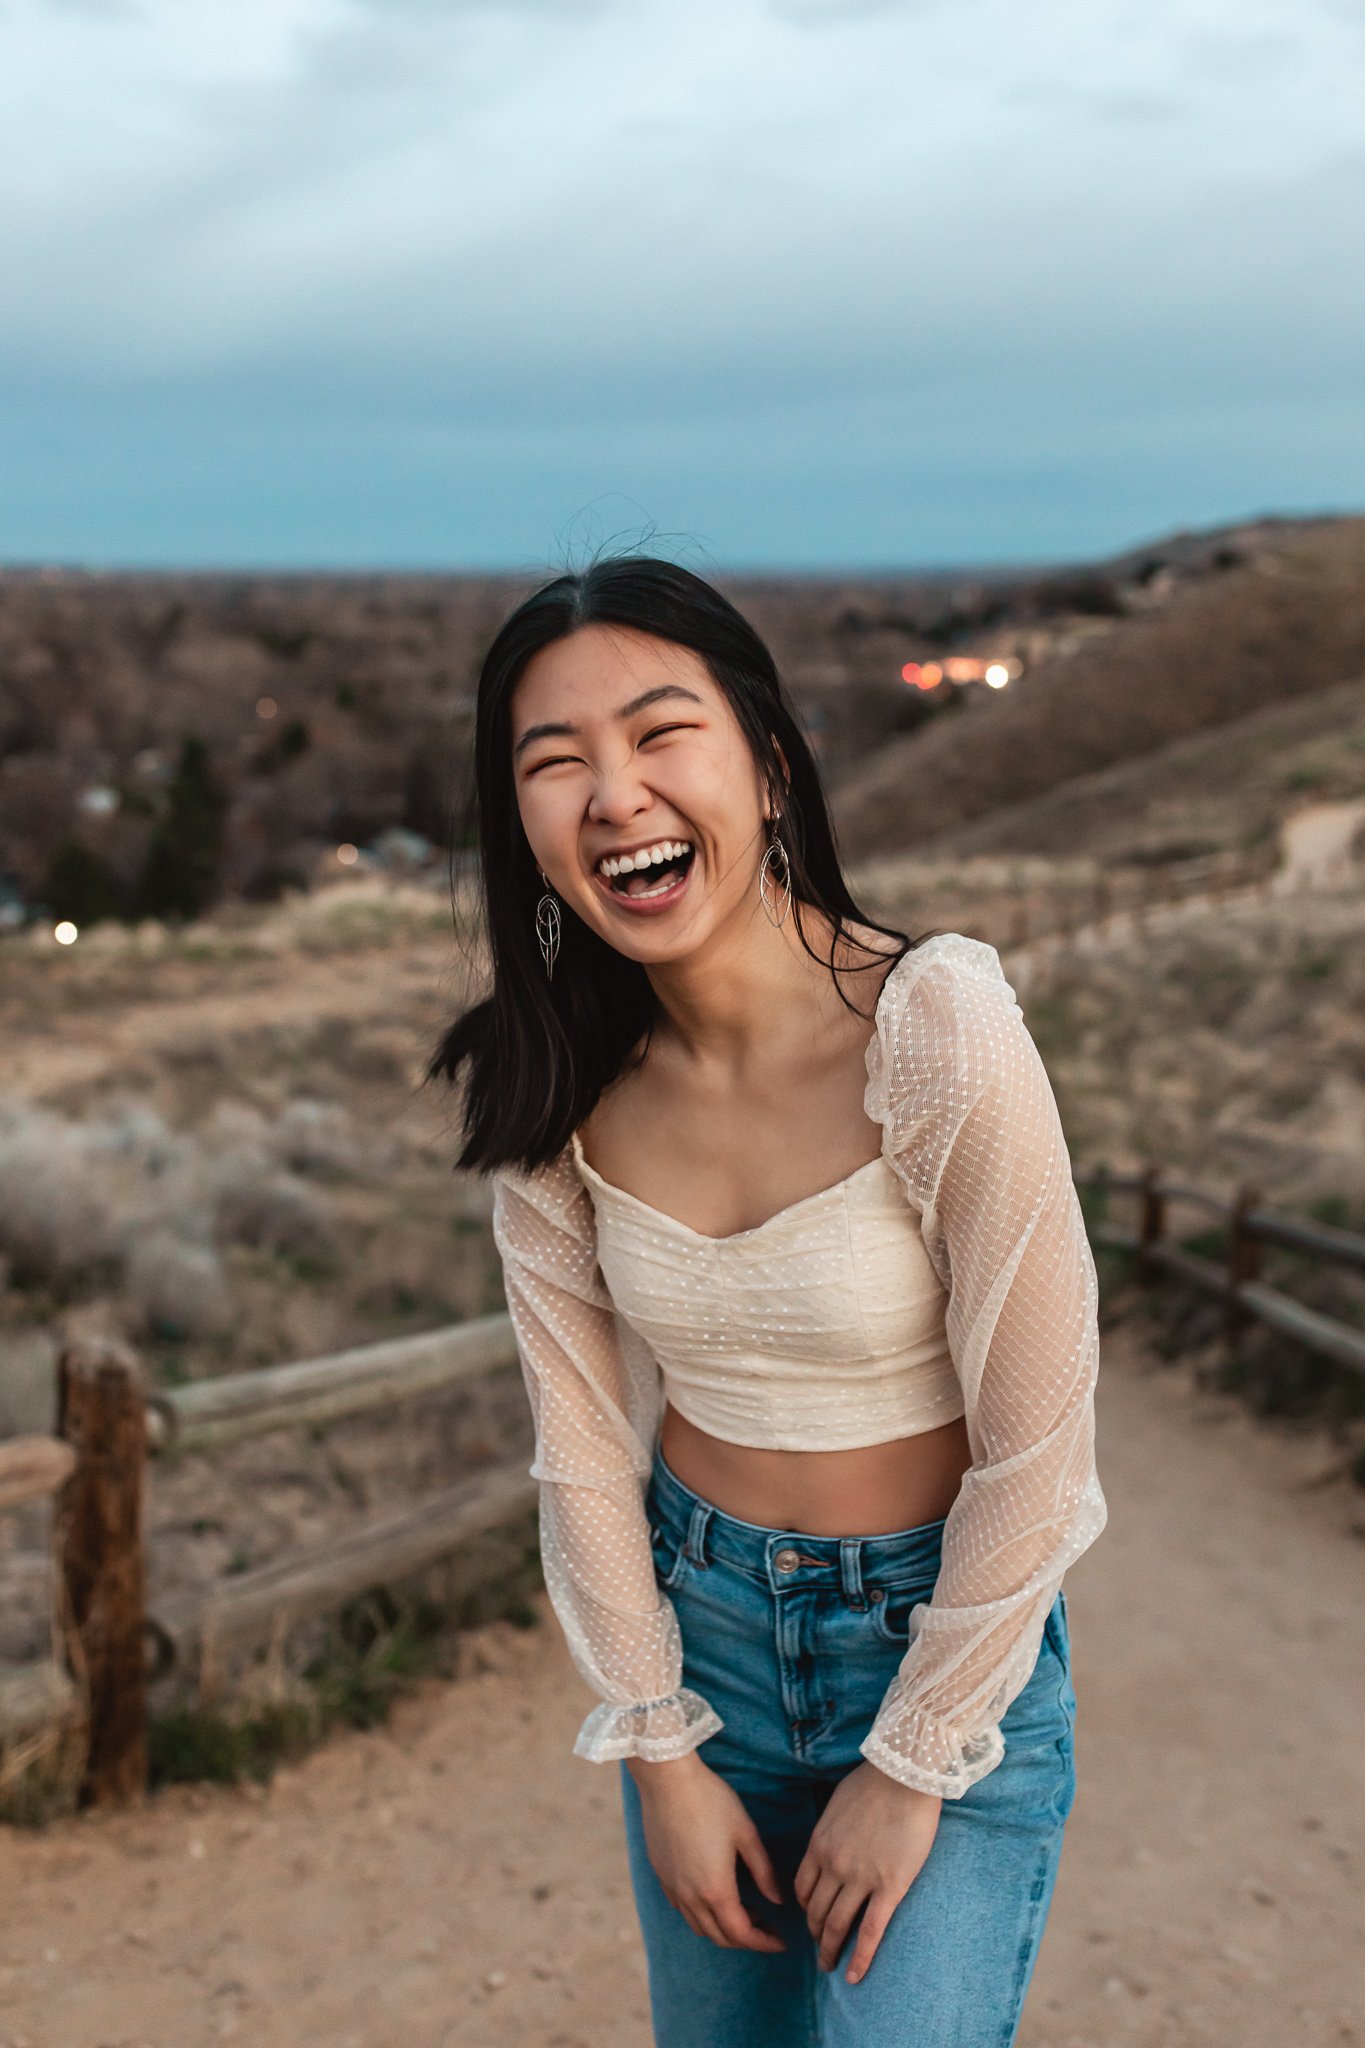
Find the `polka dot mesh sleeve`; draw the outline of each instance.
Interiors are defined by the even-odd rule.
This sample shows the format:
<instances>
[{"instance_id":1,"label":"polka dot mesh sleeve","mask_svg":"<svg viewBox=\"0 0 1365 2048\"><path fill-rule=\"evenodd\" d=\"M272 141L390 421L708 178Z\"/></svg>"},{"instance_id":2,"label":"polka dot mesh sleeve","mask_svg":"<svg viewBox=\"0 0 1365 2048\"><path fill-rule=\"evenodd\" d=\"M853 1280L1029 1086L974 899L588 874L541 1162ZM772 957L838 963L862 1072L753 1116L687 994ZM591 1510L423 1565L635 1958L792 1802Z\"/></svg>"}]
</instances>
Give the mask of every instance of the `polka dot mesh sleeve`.
<instances>
[{"instance_id":1,"label":"polka dot mesh sleeve","mask_svg":"<svg viewBox=\"0 0 1365 2048\"><path fill-rule=\"evenodd\" d=\"M960 934L936 935L898 963L887 980L868 1060L867 1112L883 1124L883 1148L919 1213L924 1243L948 1291L946 1332L962 1387L973 1461L945 1523L940 1573L930 1600L913 1609L909 1647L860 1751L900 1782L952 1799L990 1772L1005 1754L998 1722L1031 1674L1063 1572L1103 1530L1107 1510L1095 1467L1093 1395L1099 1352L1096 1276L1053 1091L994 948Z\"/></svg>"},{"instance_id":2,"label":"polka dot mesh sleeve","mask_svg":"<svg viewBox=\"0 0 1365 2048\"><path fill-rule=\"evenodd\" d=\"M534 1421L536 1446L531 1475L539 1481L540 1552L546 1587L576 1667L599 1700L577 1735L573 1752L597 1763L632 1756L661 1761L684 1755L723 1724L698 1693L681 1685L682 1645L674 1608L657 1584L644 1501L662 1403L658 1366L648 1348L615 1313L597 1264L595 1222L588 1195L567 1152L530 1175L505 1168L494 1173L493 1229Z\"/></svg>"}]
</instances>

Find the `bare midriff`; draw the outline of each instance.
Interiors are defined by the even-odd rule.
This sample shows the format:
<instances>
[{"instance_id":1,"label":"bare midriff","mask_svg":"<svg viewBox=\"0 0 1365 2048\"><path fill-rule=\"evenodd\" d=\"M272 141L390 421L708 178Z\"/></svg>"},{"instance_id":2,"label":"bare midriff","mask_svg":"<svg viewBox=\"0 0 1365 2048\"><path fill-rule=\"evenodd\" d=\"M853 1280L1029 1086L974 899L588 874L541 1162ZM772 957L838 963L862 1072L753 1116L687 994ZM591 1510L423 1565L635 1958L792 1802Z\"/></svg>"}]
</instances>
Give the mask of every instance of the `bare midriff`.
<instances>
[{"instance_id":1,"label":"bare midriff","mask_svg":"<svg viewBox=\"0 0 1365 2048\"><path fill-rule=\"evenodd\" d=\"M726 1514L761 1526L823 1536L862 1536L895 1533L946 1517L972 1460L963 1418L919 1434L864 1447L812 1451L757 1448L724 1441L699 1428L665 1401L659 1446L670 1469L683 1484Z\"/></svg>"}]
</instances>

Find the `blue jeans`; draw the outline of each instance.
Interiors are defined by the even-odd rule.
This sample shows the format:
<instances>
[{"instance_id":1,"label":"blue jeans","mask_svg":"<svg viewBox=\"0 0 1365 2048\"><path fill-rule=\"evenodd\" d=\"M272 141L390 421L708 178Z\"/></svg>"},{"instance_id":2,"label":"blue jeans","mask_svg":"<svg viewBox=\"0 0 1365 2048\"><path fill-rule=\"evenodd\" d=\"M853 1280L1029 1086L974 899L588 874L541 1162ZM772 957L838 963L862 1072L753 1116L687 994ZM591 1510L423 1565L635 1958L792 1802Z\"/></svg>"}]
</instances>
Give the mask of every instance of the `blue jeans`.
<instances>
[{"instance_id":1,"label":"blue jeans","mask_svg":"<svg viewBox=\"0 0 1365 2048\"><path fill-rule=\"evenodd\" d=\"M1002 1720L1005 1759L958 1800L945 1800L931 1855L895 1912L863 1981L847 1983L857 1921L833 1970L824 1972L791 1885L816 1822L839 1779L864 1762L858 1747L908 1646L911 1609L930 1597L939 1567L943 1521L889 1534L844 1539L768 1528L729 1516L685 1486L657 1452L646 1498L658 1580L676 1607L684 1648L683 1680L710 1701L726 1725L700 1745L699 1755L738 1792L773 1860L785 1904L767 1902L740 1861L739 1892L751 1917L783 1938L782 1954L726 1949L695 1933L666 1896L647 1857L638 1789L624 1761L619 1766L631 1879L644 1941L656 2048L1007 2048L1013 2043L1049 1906L1074 1785L1074 1707L1065 1598L1054 1602L1033 1674Z\"/></svg>"}]
</instances>

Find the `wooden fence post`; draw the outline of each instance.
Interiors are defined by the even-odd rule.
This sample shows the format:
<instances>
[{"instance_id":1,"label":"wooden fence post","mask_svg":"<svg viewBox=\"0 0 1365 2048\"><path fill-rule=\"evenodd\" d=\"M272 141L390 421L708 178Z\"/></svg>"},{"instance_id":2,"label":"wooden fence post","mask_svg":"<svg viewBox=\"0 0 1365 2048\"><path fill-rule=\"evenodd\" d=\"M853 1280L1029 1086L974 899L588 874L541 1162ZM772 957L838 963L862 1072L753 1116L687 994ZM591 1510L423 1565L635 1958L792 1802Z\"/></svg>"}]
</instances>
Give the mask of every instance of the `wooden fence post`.
<instances>
[{"instance_id":1,"label":"wooden fence post","mask_svg":"<svg viewBox=\"0 0 1365 2048\"><path fill-rule=\"evenodd\" d=\"M1246 1219L1261 1201L1261 1190L1247 1182L1239 1190L1233 1204L1230 1217L1227 1267L1229 1280L1234 1287L1259 1278L1262 1260L1261 1240L1248 1229ZM1248 1312L1232 1295L1228 1297L1225 1312L1225 1331L1228 1342L1234 1342L1251 1318Z\"/></svg>"},{"instance_id":2,"label":"wooden fence post","mask_svg":"<svg viewBox=\"0 0 1365 2048\"><path fill-rule=\"evenodd\" d=\"M145 1389L138 1361L126 1348L113 1342L88 1340L67 1344L58 1363L58 1430L74 1451L76 1464L59 1497L58 1543L69 1619L88 1697L90 1739L79 1797L82 1805L133 1803L145 1793L147 1770L143 1497L146 1448Z\"/></svg>"},{"instance_id":3,"label":"wooden fence post","mask_svg":"<svg viewBox=\"0 0 1365 2048\"><path fill-rule=\"evenodd\" d=\"M1137 1256L1137 1276L1145 1285L1156 1278L1156 1268L1149 1254L1150 1248L1162 1239L1165 1227L1165 1198L1159 1187L1161 1167L1150 1164L1143 1170Z\"/></svg>"}]
</instances>

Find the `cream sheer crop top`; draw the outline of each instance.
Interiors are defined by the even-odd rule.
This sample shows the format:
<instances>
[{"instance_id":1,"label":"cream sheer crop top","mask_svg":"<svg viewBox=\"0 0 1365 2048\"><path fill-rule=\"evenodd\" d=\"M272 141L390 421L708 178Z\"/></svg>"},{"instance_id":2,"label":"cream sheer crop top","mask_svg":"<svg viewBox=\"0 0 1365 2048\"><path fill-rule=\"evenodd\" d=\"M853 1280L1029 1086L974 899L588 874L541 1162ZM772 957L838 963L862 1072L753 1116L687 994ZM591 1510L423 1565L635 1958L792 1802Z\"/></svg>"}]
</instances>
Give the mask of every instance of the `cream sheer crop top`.
<instances>
[{"instance_id":1,"label":"cream sheer crop top","mask_svg":"<svg viewBox=\"0 0 1365 2048\"><path fill-rule=\"evenodd\" d=\"M733 1443L810 1451L893 1441L965 1417L973 1459L944 1527L941 1568L931 1599L914 1610L908 1649L861 1747L865 1757L903 1783L953 1799L996 1766L1005 1750L998 1722L1029 1677L1063 1572L1102 1530L1107 1514L1095 1467L1093 1393L1098 1360L1097 1283L1053 1092L994 947L952 932L921 941L885 977L867 1050L866 1114L882 1127L879 1158L749 1230L718 1239L702 1235L607 1182L587 1163L577 1139L538 1171L495 1170L493 1226L535 1426L541 1553L547 1590L579 1673L598 1697L574 1745L589 1760L679 1757L722 1726L710 1704L681 1682L682 1648L675 1611L656 1581L644 1501L665 1396L703 1430Z\"/></svg>"},{"instance_id":2,"label":"cream sheer crop top","mask_svg":"<svg viewBox=\"0 0 1365 2048\"><path fill-rule=\"evenodd\" d=\"M617 1311L649 1346L661 1372L663 1392L675 1408L709 1434L737 1444L802 1451L871 1445L936 1427L963 1414L963 1399L945 1332L945 1294L897 1176L882 1155L835 1186L784 1209L759 1227L717 1239L700 1234L604 1181L585 1160L576 1133L571 1146L594 1209L599 1268Z\"/></svg>"}]
</instances>

